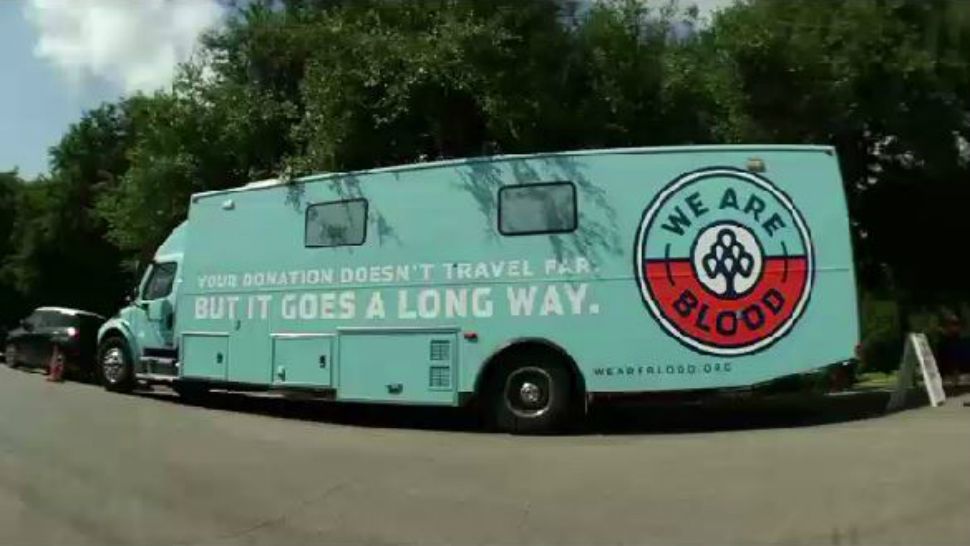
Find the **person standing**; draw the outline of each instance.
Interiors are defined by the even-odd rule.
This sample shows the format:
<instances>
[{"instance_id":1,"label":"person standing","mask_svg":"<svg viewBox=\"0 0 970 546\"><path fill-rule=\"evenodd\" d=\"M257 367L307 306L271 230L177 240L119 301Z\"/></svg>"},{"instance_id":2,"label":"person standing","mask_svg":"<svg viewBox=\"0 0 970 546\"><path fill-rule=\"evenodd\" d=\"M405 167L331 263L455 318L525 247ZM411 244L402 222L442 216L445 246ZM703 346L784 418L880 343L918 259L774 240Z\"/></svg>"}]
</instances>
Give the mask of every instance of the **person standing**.
<instances>
[{"instance_id":1,"label":"person standing","mask_svg":"<svg viewBox=\"0 0 970 546\"><path fill-rule=\"evenodd\" d=\"M945 310L942 317L940 328L940 335L938 347L938 360L940 376L944 378L950 377L955 389L959 386L960 371L963 366L965 340L962 335L962 324L956 313L950 310Z\"/></svg>"}]
</instances>

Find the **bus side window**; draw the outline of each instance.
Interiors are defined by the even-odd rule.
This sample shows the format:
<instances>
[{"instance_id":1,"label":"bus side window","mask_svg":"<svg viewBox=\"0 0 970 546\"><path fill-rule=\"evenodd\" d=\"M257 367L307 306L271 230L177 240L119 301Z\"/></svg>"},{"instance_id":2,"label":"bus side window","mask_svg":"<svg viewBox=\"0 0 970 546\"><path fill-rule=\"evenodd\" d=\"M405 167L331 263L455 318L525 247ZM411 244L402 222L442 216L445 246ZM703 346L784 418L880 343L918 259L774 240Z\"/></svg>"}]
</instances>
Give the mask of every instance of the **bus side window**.
<instances>
[{"instance_id":1,"label":"bus side window","mask_svg":"<svg viewBox=\"0 0 970 546\"><path fill-rule=\"evenodd\" d=\"M574 231L577 226L577 210L575 186L569 182L545 183L505 186L499 190L499 205L498 220L500 233L506 236L561 233Z\"/></svg>"},{"instance_id":2,"label":"bus side window","mask_svg":"<svg viewBox=\"0 0 970 546\"><path fill-rule=\"evenodd\" d=\"M305 247L329 247L362 245L366 238L366 226L368 204L365 199L350 200L315 204L307 207L305 222Z\"/></svg>"}]
</instances>

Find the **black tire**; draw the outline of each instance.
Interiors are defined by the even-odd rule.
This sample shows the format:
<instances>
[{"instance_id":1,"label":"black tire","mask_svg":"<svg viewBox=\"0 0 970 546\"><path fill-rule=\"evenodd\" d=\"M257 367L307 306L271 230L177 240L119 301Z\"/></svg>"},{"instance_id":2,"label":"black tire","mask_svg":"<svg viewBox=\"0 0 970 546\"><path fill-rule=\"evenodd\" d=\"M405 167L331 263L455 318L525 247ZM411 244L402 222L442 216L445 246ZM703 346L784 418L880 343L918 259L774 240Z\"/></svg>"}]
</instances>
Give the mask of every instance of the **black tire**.
<instances>
[{"instance_id":1,"label":"black tire","mask_svg":"<svg viewBox=\"0 0 970 546\"><path fill-rule=\"evenodd\" d=\"M105 339L101 344L98 351L97 372L101 382L105 389L113 392L128 393L132 391L135 385L135 379L131 352L125 339L117 336L112 336Z\"/></svg>"},{"instance_id":2,"label":"black tire","mask_svg":"<svg viewBox=\"0 0 970 546\"><path fill-rule=\"evenodd\" d=\"M73 373L78 381L87 384L102 384L99 365L95 362L82 362L77 364Z\"/></svg>"},{"instance_id":3,"label":"black tire","mask_svg":"<svg viewBox=\"0 0 970 546\"><path fill-rule=\"evenodd\" d=\"M551 351L538 349L515 351L502 361L497 373L493 374L486 401L491 425L498 430L521 434L546 434L564 431L574 414L575 402L572 375L564 361Z\"/></svg>"},{"instance_id":4,"label":"black tire","mask_svg":"<svg viewBox=\"0 0 970 546\"><path fill-rule=\"evenodd\" d=\"M16 356L17 358L15 345L11 343L5 346L4 357L6 365L11 368L17 368Z\"/></svg>"}]
</instances>

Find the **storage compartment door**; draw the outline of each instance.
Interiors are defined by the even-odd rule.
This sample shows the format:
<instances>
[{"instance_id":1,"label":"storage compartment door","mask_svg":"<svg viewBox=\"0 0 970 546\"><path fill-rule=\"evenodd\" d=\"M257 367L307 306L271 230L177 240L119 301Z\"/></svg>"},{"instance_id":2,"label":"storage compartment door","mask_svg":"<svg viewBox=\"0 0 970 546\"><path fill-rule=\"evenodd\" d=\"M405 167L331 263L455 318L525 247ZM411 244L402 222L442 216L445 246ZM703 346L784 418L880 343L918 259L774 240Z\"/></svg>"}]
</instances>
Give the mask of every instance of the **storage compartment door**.
<instances>
[{"instance_id":1,"label":"storage compartment door","mask_svg":"<svg viewBox=\"0 0 970 546\"><path fill-rule=\"evenodd\" d=\"M181 355L182 376L188 378L208 379L225 381L227 377L227 372L229 360L229 334L187 333L182 336Z\"/></svg>"},{"instance_id":2,"label":"storage compartment door","mask_svg":"<svg viewBox=\"0 0 970 546\"><path fill-rule=\"evenodd\" d=\"M456 403L455 388L457 381L457 332L453 330L399 330L364 329L339 332L339 378L338 399L351 400L433 404L452 404Z\"/></svg>"},{"instance_id":3,"label":"storage compartment door","mask_svg":"<svg viewBox=\"0 0 970 546\"><path fill-rule=\"evenodd\" d=\"M333 337L329 335L274 335L273 340L273 385L316 387L331 387L332 351L332 343Z\"/></svg>"}]
</instances>

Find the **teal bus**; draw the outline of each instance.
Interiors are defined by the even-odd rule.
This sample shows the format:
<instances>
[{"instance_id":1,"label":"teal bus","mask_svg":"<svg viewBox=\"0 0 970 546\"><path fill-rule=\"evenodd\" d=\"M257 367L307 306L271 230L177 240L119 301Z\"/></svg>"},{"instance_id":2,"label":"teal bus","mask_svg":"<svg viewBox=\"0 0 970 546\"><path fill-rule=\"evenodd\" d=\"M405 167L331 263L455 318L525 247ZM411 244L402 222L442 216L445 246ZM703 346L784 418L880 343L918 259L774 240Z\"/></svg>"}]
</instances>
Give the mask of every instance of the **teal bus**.
<instances>
[{"instance_id":1,"label":"teal bus","mask_svg":"<svg viewBox=\"0 0 970 546\"><path fill-rule=\"evenodd\" d=\"M192 195L187 218L158 249L130 304L104 325L99 333L99 369L108 390L128 391L140 383L168 383L183 396L197 396L210 390L297 392L337 401L456 406L474 402L498 429L523 432L554 430L578 418L598 399L619 394L719 390L749 386L851 360L858 341L858 319L849 222L837 157L831 147L770 145L615 149L460 159L262 182Z\"/></svg>"}]
</instances>

